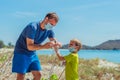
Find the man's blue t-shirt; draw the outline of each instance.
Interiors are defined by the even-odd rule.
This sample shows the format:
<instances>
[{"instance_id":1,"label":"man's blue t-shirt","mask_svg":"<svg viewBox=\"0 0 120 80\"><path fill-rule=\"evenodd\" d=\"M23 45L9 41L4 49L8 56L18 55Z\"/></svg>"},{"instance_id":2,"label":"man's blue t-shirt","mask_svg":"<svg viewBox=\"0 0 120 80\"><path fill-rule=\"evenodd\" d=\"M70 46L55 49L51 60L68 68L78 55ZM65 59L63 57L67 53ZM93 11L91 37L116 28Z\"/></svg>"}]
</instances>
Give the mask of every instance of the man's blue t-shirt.
<instances>
[{"instance_id":1,"label":"man's blue t-shirt","mask_svg":"<svg viewBox=\"0 0 120 80\"><path fill-rule=\"evenodd\" d=\"M15 48L14 53L20 53L28 55L34 55L35 53L35 51L31 51L27 49L26 38L29 38L34 40L34 44L40 44L48 37L49 38L53 38L54 36L54 32L51 30L45 30L47 29L42 30L40 27L40 22L36 22L28 24L22 32L17 41L16 44Z\"/></svg>"}]
</instances>

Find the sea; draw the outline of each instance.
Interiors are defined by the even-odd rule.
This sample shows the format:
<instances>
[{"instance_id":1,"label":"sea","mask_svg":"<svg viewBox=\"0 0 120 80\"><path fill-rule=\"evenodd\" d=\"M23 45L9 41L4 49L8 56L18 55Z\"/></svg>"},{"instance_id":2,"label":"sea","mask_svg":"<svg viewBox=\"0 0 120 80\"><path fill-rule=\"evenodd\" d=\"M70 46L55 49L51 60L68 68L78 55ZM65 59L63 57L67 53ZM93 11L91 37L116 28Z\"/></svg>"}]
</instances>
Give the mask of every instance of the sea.
<instances>
[{"instance_id":1,"label":"sea","mask_svg":"<svg viewBox=\"0 0 120 80\"><path fill-rule=\"evenodd\" d=\"M112 62L120 64L120 50L81 50L77 53L79 54L79 58L88 59L93 59L97 58L109 61L110 62ZM54 50L50 49L46 50L39 50L38 49L37 54L46 55L51 55L55 54ZM60 49L60 50L61 55L65 56L63 55L68 55L70 52L66 49Z\"/></svg>"}]
</instances>

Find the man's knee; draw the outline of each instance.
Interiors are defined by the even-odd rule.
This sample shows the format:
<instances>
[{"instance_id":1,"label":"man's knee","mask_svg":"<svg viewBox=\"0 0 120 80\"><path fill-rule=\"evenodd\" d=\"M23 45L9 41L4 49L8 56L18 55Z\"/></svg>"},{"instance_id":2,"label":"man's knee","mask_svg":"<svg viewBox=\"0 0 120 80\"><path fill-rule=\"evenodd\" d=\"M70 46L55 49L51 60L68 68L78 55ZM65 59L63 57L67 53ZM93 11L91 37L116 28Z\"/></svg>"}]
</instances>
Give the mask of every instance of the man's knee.
<instances>
[{"instance_id":1,"label":"man's knee","mask_svg":"<svg viewBox=\"0 0 120 80\"><path fill-rule=\"evenodd\" d=\"M39 77L41 77L41 72L39 70L36 75Z\"/></svg>"},{"instance_id":2,"label":"man's knee","mask_svg":"<svg viewBox=\"0 0 120 80\"><path fill-rule=\"evenodd\" d=\"M19 74L18 72L17 76L17 80L24 80L25 76L25 74Z\"/></svg>"},{"instance_id":3,"label":"man's knee","mask_svg":"<svg viewBox=\"0 0 120 80\"><path fill-rule=\"evenodd\" d=\"M32 73L35 79L36 78L41 78L41 72L39 71L32 71Z\"/></svg>"}]
</instances>

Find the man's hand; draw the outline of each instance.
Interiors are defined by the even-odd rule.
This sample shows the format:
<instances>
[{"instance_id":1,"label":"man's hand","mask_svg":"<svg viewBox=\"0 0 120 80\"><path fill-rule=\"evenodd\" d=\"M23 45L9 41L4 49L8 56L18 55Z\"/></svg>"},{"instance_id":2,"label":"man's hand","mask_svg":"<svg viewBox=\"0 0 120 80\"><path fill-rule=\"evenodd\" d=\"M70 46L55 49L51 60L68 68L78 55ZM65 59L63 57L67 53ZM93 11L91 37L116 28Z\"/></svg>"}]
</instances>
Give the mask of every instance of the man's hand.
<instances>
[{"instance_id":1,"label":"man's hand","mask_svg":"<svg viewBox=\"0 0 120 80\"><path fill-rule=\"evenodd\" d=\"M48 42L43 45L42 44L43 48L47 49L51 48L56 44L54 43L50 41L51 42Z\"/></svg>"},{"instance_id":2,"label":"man's hand","mask_svg":"<svg viewBox=\"0 0 120 80\"><path fill-rule=\"evenodd\" d=\"M58 46L59 48L62 47L62 44L59 42L54 38L50 38L48 39L52 42L56 44L53 46Z\"/></svg>"}]
</instances>

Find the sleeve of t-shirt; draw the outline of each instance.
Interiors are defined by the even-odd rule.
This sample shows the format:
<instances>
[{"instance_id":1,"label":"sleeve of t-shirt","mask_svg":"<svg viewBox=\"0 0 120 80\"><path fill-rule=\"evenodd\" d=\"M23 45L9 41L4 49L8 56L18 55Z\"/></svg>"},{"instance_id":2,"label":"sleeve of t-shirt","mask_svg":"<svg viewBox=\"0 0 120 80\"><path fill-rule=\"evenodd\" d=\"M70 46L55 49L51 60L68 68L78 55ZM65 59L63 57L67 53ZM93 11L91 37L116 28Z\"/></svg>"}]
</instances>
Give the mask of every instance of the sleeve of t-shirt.
<instances>
[{"instance_id":1,"label":"sleeve of t-shirt","mask_svg":"<svg viewBox=\"0 0 120 80\"><path fill-rule=\"evenodd\" d=\"M70 54L65 56L64 55L64 59L68 62L70 62L72 59L72 55Z\"/></svg>"},{"instance_id":2,"label":"sleeve of t-shirt","mask_svg":"<svg viewBox=\"0 0 120 80\"><path fill-rule=\"evenodd\" d=\"M53 31L51 30L49 30L49 33L48 38L54 38L55 35Z\"/></svg>"},{"instance_id":3,"label":"sleeve of t-shirt","mask_svg":"<svg viewBox=\"0 0 120 80\"><path fill-rule=\"evenodd\" d=\"M36 38L35 37L36 30L34 25L31 24L27 26L26 33L26 37L32 39Z\"/></svg>"}]
</instances>

